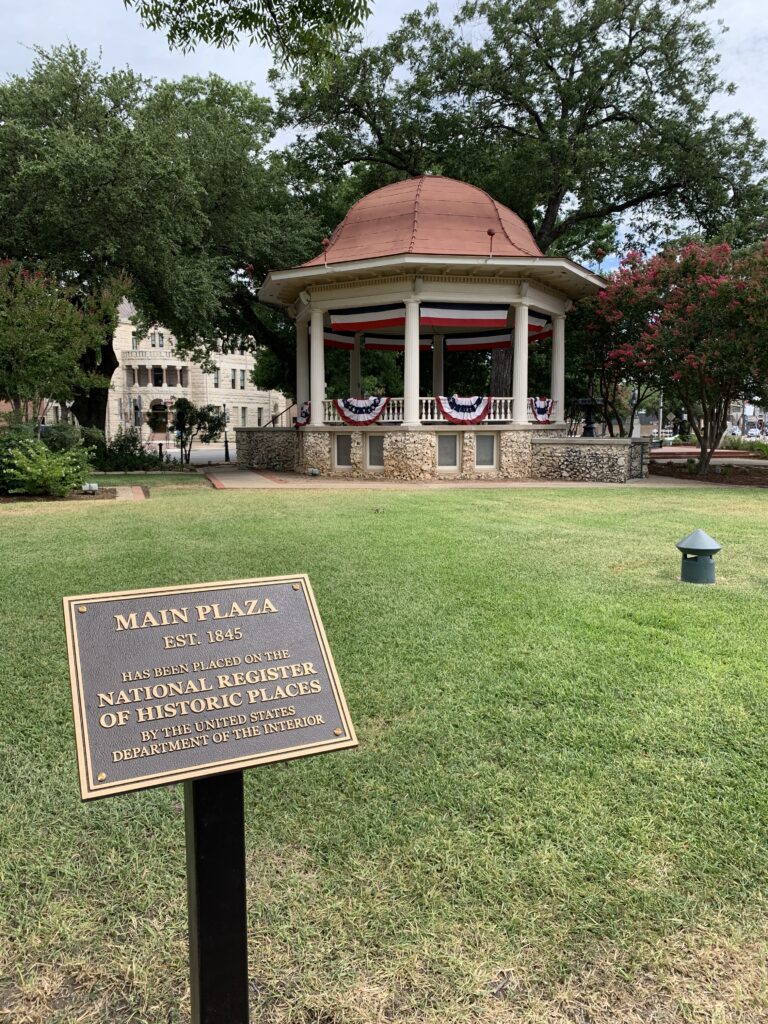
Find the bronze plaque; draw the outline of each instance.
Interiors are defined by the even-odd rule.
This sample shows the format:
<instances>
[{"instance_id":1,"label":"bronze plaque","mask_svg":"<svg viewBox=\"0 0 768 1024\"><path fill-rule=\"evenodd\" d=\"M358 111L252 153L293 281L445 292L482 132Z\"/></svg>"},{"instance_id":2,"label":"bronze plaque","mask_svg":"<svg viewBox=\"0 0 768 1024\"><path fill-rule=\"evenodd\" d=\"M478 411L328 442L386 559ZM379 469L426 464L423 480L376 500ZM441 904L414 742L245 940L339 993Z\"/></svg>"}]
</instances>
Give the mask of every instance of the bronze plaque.
<instances>
[{"instance_id":1,"label":"bronze plaque","mask_svg":"<svg viewBox=\"0 0 768 1024\"><path fill-rule=\"evenodd\" d=\"M64 606L82 799L86 800L358 745L308 577L299 575L66 597Z\"/></svg>"}]
</instances>

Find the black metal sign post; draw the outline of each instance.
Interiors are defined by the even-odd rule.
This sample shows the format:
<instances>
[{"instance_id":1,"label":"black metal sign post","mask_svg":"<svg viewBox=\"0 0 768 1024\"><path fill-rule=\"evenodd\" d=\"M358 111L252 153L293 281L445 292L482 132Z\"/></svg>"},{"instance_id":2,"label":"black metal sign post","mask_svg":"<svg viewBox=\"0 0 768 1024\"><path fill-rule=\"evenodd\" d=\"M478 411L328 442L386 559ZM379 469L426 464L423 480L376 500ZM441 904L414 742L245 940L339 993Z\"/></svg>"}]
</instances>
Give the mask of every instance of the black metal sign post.
<instances>
[{"instance_id":1,"label":"black metal sign post","mask_svg":"<svg viewBox=\"0 0 768 1024\"><path fill-rule=\"evenodd\" d=\"M243 771L185 782L185 812L192 1024L249 1024L243 782Z\"/></svg>"}]
</instances>

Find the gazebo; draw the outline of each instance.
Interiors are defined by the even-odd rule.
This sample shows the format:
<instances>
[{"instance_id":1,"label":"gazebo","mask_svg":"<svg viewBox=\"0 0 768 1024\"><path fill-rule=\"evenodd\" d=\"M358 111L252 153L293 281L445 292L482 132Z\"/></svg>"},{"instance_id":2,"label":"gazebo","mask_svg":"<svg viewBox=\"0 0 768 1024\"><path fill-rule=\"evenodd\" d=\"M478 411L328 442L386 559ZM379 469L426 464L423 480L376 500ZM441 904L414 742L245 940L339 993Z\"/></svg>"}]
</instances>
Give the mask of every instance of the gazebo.
<instances>
[{"instance_id":1,"label":"gazebo","mask_svg":"<svg viewBox=\"0 0 768 1024\"><path fill-rule=\"evenodd\" d=\"M564 399L566 316L575 299L598 292L605 281L598 275L568 259L544 256L521 218L475 186L441 176L424 175L386 186L357 201L324 245L322 253L298 267L271 272L259 290L260 301L285 309L296 323L296 398L294 425L237 429L238 460L241 467L405 479L451 476L463 478L529 478L533 476L623 480L642 473L641 451L632 453L630 441L566 438ZM445 395L445 359L458 352L512 349L512 395ZM362 395L361 368L365 351L394 351L403 353L403 393L390 396ZM326 399L325 352L330 347L349 351L349 397ZM530 396L528 384L528 348L532 342L551 346L550 395ZM421 353L431 351L431 388L420 380Z\"/></svg>"}]
</instances>

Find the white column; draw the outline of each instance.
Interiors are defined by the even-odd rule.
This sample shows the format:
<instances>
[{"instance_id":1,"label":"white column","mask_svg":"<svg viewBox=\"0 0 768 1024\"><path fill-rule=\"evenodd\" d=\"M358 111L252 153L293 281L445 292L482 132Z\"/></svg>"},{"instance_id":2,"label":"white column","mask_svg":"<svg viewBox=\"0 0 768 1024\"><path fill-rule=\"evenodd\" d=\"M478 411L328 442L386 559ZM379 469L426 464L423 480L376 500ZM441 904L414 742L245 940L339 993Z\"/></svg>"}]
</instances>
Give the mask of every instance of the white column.
<instances>
[{"instance_id":1,"label":"white column","mask_svg":"<svg viewBox=\"0 0 768 1024\"><path fill-rule=\"evenodd\" d=\"M553 320L553 330L551 364L551 383L550 396L554 401L554 421L563 422L565 418L564 413L565 359L565 315L554 315Z\"/></svg>"},{"instance_id":2,"label":"white column","mask_svg":"<svg viewBox=\"0 0 768 1024\"><path fill-rule=\"evenodd\" d=\"M416 425L420 424L419 415L419 313L420 306L418 300L413 299L406 301L404 351L404 402L403 425Z\"/></svg>"},{"instance_id":3,"label":"white column","mask_svg":"<svg viewBox=\"0 0 768 1024\"><path fill-rule=\"evenodd\" d=\"M350 351L350 397L362 397L361 370L361 335L357 333L354 340L354 347Z\"/></svg>"},{"instance_id":4,"label":"white column","mask_svg":"<svg viewBox=\"0 0 768 1024\"><path fill-rule=\"evenodd\" d=\"M433 397L444 394L444 338L440 335L435 335L433 339L433 344L432 393Z\"/></svg>"},{"instance_id":5,"label":"white column","mask_svg":"<svg viewBox=\"0 0 768 1024\"><path fill-rule=\"evenodd\" d=\"M322 426L324 421L325 374L324 359L324 312L320 309L312 308L311 313L310 333L311 345L310 378L311 426Z\"/></svg>"},{"instance_id":6,"label":"white column","mask_svg":"<svg viewBox=\"0 0 768 1024\"><path fill-rule=\"evenodd\" d=\"M515 304L514 336L513 373L513 424L527 424L528 420L528 305L524 303Z\"/></svg>"},{"instance_id":7,"label":"white column","mask_svg":"<svg viewBox=\"0 0 768 1024\"><path fill-rule=\"evenodd\" d=\"M308 321L305 317L296 321L296 396L299 409L303 403L309 400L309 356Z\"/></svg>"}]
</instances>

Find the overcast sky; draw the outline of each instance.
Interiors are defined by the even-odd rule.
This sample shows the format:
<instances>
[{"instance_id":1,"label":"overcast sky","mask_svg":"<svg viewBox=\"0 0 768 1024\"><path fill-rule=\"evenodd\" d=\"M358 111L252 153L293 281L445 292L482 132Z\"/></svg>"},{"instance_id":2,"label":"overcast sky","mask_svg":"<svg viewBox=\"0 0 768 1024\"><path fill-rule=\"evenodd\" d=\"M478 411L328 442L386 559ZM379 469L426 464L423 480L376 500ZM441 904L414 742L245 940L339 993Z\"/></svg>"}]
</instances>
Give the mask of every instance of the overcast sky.
<instances>
[{"instance_id":1,"label":"overcast sky","mask_svg":"<svg viewBox=\"0 0 768 1024\"><path fill-rule=\"evenodd\" d=\"M95 55L101 50L104 66L127 65L147 75L172 78L191 73L216 72L235 81L252 81L260 91L267 92L266 76L270 63L269 54L256 47L241 46L233 51L221 51L205 46L188 55L169 51L163 35L143 28L135 12L125 9L121 0L11 0L0 0L0 77L23 72L30 66L33 45L46 47L70 41ZM768 23L765 0L718 0L714 17L724 20L731 30L717 42L722 56L722 76L738 85L736 97L723 97L718 105L723 110L740 109L756 118L761 135L768 137ZM371 41L378 42L397 25L402 14L425 3L418 0L378 0L365 31ZM441 9L449 15L458 6L456 0L441 0Z\"/></svg>"}]
</instances>

